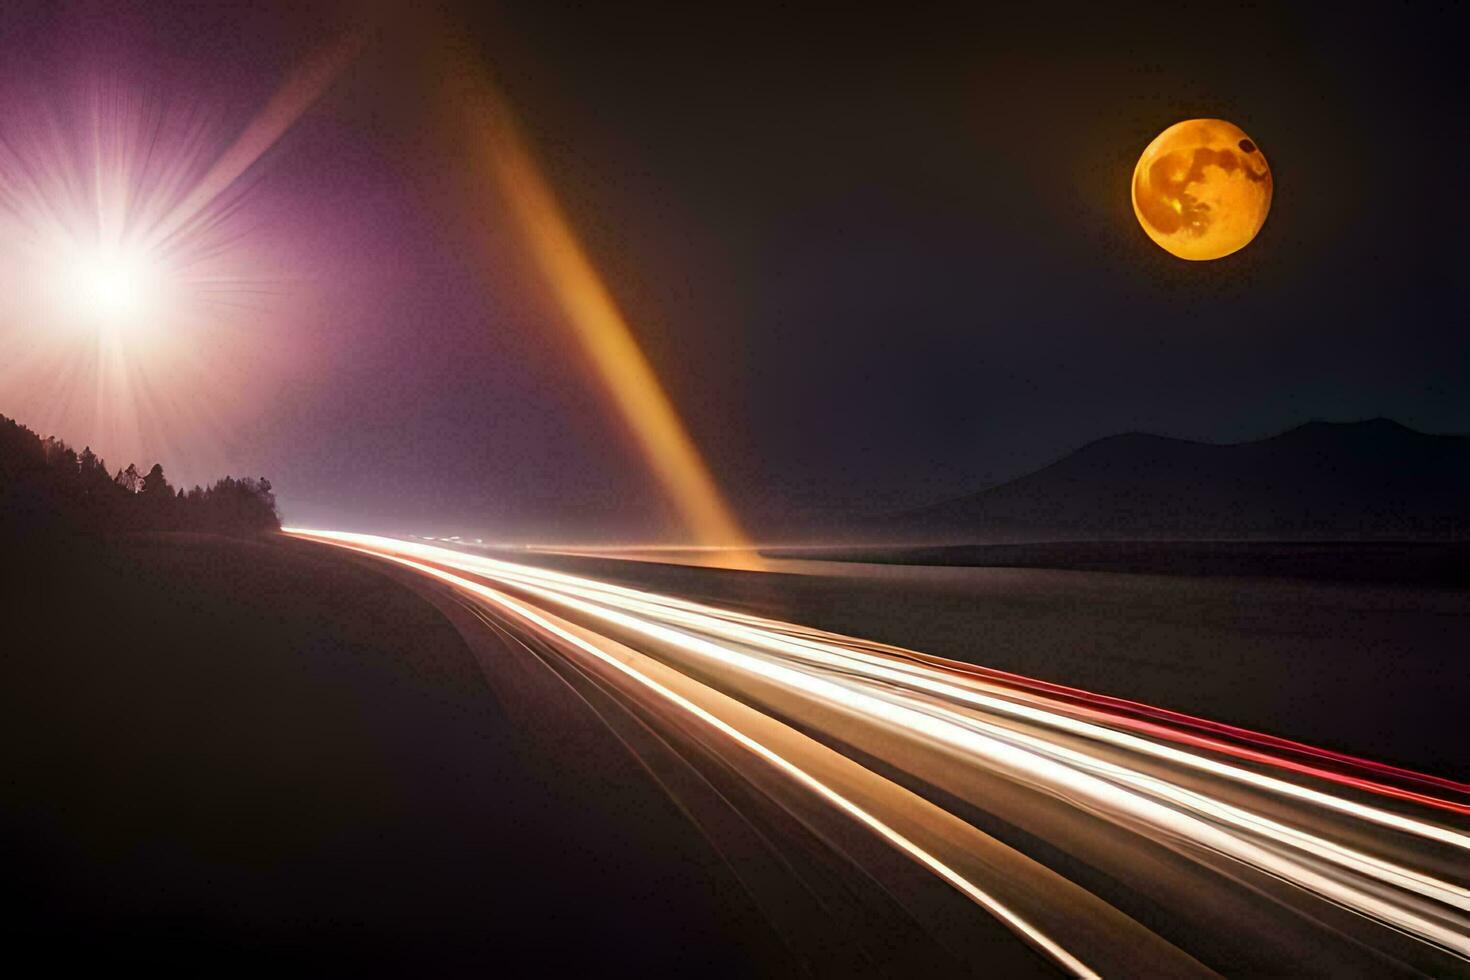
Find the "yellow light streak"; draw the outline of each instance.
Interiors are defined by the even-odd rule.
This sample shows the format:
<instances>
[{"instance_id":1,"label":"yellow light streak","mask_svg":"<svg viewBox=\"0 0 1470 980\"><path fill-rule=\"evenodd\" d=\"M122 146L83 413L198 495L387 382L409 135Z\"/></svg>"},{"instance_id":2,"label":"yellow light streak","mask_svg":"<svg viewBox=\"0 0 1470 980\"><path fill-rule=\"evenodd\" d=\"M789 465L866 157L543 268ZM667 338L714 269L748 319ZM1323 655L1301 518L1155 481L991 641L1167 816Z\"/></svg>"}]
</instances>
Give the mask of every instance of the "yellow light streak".
<instances>
[{"instance_id":1,"label":"yellow light streak","mask_svg":"<svg viewBox=\"0 0 1470 980\"><path fill-rule=\"evenodd\" d=\"M558 304L633 435L647 463L699 545L738 549L717 555L714 560L727 567L758 568L762 565L733 513L700 452L608 288L592 262L521 133L505 98L482 72L466 72L472 83L468 92L458 92L475 134L474 147L508 205Z\"/></svg>"}]
</instances>

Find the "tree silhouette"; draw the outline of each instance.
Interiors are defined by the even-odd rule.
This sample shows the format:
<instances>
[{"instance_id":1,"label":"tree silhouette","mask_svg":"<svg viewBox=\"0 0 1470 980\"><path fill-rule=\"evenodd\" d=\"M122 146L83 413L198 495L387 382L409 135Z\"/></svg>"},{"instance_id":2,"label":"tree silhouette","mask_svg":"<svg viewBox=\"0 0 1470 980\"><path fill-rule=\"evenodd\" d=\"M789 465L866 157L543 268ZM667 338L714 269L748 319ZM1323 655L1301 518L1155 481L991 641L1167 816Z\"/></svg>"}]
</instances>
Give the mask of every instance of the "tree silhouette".
<instances>
[{"instance_id":1,"label":"tree silhouette","mask_svg":"<svg viewBox=\"0 0 1470 980\"><path fill-rule=\"evenodd\" d=\"M143 479L139 492L153 499L172 492L164 476L161 464L155 463Z\"/></svg>"},{"instance_id":2,"label":"tree silhouette","mask_svg":"<svg viewBox=\"0 0 1470 980\"><path fill-rule=\"evenodd\" d=\"M109 478L105 462L88 447L78 454L56 437L43 438L15 421L0 415L0 531L14 537L65 531L92 533L122 531L192 530L233 534L252 534L279 529L280 523L270 480L226 477L208 486L176 491L168 483L161 464L153 464L144 475L132 463Z\"/></svg>"},{"instance_id":3,"label":"tree silhouette","mask_svg":"<svg viewBox=\"0 0 1470 980\"><path fill-rule=\"evenodd\" d=\"M79 481L82 487L86 489L95 488L99 483L108 481L105 463L87 446L79 456Z\"/></svg>"}]
</instances>

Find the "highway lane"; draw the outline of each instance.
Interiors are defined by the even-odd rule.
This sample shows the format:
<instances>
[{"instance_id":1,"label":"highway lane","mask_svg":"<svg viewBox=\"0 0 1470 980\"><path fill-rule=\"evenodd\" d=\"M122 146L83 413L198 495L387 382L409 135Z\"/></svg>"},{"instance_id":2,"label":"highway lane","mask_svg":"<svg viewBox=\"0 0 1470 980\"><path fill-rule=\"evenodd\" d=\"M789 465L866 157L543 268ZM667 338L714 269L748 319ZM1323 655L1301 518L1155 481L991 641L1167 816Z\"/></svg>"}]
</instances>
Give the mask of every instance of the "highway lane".
<instances>
[{"instance_id":1,"label":"highway lane","mask_svg":"<svg viewBox=\"0 0 1470 980\"><path fill-rule=\"evenodd\" d=\"M1115 699L587 578L415 542L335 532L292 530L296 536L351 549L412 570L452 590L552 669L575 672L634 710L645 725L697 743L764 798L807 820L837 820L903 858L910 873L940 881L1054 968L1078 975L1286 972L1470 974L1470 790L1468 786Z\"/></svg>"}]
</instances>

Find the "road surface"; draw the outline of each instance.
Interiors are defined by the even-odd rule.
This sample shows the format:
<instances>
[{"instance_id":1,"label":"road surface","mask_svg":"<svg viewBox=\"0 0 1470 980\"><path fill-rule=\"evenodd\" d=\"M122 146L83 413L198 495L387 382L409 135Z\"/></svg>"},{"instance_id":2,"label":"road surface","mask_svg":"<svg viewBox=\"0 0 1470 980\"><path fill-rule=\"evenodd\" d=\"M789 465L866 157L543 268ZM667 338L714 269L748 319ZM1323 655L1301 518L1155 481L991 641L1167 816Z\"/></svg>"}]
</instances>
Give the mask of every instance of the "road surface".
<instances>
[{"instance_id":1,"label":"road surface","mask_svg":"<svg viewBox=\"0 0 1470 980\"><path fill-rule=\"evenodd\" d=\"M1284 972L1342 975L1470 975L1470 786L1110 697L576 575L412 541L349 533L292 529L297 537L345 548L408 571L447 593L522 660L563 678L720 853L770 923L809 968L836 971L933 940L938 964L961 964L980 972L1052 971L1087 976ZM881 950L803 947L815 914L870 922L879 907L912 924L867 939Z\"/></svg>"}]
</instances>

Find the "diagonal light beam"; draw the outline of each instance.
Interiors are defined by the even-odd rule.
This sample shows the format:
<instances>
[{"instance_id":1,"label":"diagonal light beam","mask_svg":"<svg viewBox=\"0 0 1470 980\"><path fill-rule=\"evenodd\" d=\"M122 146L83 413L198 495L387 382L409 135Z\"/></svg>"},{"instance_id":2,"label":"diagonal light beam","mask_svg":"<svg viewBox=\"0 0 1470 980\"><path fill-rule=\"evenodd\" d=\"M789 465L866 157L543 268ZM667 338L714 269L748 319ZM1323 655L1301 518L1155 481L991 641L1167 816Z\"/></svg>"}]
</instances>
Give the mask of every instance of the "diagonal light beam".
<instances>
[{"instance_id":1,"label":"diagonal light beam","mask_svg":"<svg viewBox=\"0 0 1470 980\"><path fill-rule=\"evenodd\" d=\"M550 184L543 175L504 98L483 72L464 72L471 88L453 93L469 115L475 150L504 198L555 298L636 440L642 454L699 545L749 550L749 541L646 355L640 348L629 325L573 229ZM723 564L749 568L760 567L759 557L751 550L727 556Z\"/></svg>"}]
</instances>

